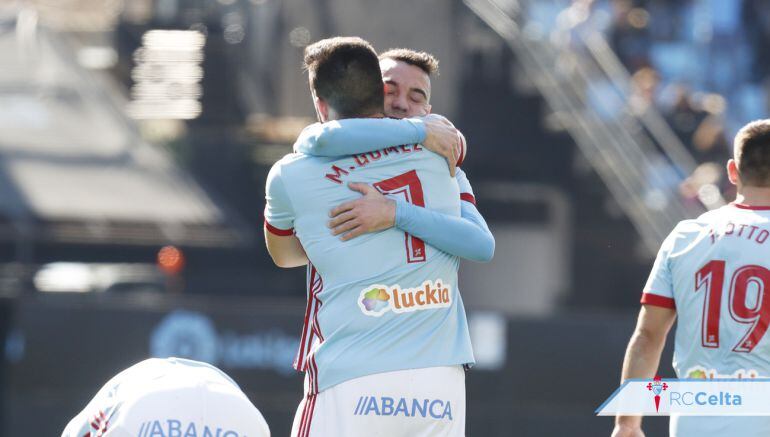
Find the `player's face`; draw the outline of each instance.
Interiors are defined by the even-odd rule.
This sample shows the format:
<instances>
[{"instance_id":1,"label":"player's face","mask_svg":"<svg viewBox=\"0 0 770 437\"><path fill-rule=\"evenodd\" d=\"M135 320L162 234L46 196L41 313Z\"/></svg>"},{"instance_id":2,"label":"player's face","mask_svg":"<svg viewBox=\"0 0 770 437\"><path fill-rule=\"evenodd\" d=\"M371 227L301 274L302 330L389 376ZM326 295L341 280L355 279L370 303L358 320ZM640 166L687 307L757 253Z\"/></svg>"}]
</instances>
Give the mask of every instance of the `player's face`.
<instances>
[{"instance_id":1,"label":"player's face","mask_svg":"<svg viewBox=\"0 0 770 437\"><path fill-rule=\"evenodd\" d=\"M429 114L431 109L429 102L431 87L429 76L418 67L403 62L390 59L385 59L380 62L385 88L385 113L388 117L399 118L422 116Z\"/></svg>"}]
</instances>

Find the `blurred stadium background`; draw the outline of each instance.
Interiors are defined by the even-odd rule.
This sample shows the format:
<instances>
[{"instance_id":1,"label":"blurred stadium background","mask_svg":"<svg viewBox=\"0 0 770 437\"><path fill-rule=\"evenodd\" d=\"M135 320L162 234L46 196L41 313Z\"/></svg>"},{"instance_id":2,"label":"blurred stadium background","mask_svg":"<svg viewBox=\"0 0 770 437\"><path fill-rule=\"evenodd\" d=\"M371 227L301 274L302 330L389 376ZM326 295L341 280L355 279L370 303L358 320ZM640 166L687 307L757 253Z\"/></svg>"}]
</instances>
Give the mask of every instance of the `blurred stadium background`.
<instances>
[{"instance_id":1,"label":"blurred stadium background","mask_svg":"<svg viewBox=\"0 0 770 437\"><path fill-rule=\"evenodd\" d=\"M271 164L287 152L300 129L315 119L301 63L303 45L333 35L360 35L380 49L407 47L430 51L441 60L441 75L433 80L434 111L448 116L465 133L471 148L465 167L498 244L495 260L487 265L462 264L461 284L479 364L468 375L468 436L597 436L611 433L611 419L593 417L593 410L617 387L624 347L633 328L639 295L658 245L675 223L733 199L723 169L735 130L748 120L766 117L770 68L770 4L759 0L4 0L0 2L0 297L0 432L5 436L55 436L112 374L146 357L176 355L212 362L234 377L265 415L275 436L287 435L301 391L301 376L290 370L304 311L305 269L281 270L272 265L261 238L264 179ZM647 420L648 435L665 435L666 420ZM662 375L672 376L669 351L662 360Z\"/></svg>"}]
</instances>

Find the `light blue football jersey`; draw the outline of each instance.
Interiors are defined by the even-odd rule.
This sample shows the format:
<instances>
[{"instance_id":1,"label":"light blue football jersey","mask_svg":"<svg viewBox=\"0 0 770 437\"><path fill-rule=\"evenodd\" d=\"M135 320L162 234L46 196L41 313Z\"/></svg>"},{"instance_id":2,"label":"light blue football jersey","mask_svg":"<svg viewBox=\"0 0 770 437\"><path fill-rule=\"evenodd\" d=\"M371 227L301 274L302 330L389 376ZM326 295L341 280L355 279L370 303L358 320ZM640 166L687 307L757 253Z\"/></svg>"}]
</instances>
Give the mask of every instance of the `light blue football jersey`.
<instances>
[{"instance_id":1,"label":"light blue football jersey","mask_svg":"<svg viewBox=\"0 0 770 437\"><path fill-rule=\"evenodd\" d=\"M683 221L677 225L662 245L643 293L642 303L676 309L677 317L673 366L679 378L770 378L770 340L767 333L770 305L767 295L770 290L770 208L731 204L706 213L696 219ZM770 417L748 417L728 416L712 417L683 416L671 418L670 432L673 437L743 436L749 437L770 435Z\"/></svg>"},{"instance_id":2,"label":"light blue football jersey","mask_svg":"<svg viewBox=\"0 0 770 437\"><path fill-rule=\"evenodd\" d=\"M346 242L330 233L328 213L333 207L361 196L345 185L350 182L363 182L374 186L387 195L454 216L460 216L460 198L457 183L449 174L445 159L417 145L404 145L359 155L333 158L315 157L297 153L288 155L274 165L269 174L266 189L265 221L267 229L280 235L295 232L320 277L310 279L312 305L308 305L306 320L311 326L312 345L302 367L307 369L311 392L318 392L352 378L388 371L474 363L465 313L457 285L458 259L394 228L361 236Z\"/></svg>"}]
</instances>

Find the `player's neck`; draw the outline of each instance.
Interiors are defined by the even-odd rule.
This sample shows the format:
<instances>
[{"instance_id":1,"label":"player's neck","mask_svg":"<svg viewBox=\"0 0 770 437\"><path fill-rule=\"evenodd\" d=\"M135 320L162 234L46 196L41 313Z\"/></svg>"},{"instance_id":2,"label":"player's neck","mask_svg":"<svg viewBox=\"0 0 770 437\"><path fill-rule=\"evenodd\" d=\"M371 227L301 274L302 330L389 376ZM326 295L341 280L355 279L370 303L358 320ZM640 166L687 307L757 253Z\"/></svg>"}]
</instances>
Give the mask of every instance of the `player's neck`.
<instances>
[{"instance_id":1,"label":"player's neck","mask_svg":"<svg viewBox=\"0 0 770 437\"><path fill-rule=\"evenodd\" d=\"M384 113L373 113L375 114L363 115L357 115L349 117L339 117L336 119L356 118L385 118L385 117Z\"/></svg>"},{"instance_id":2,"label":"player's neck","mask_svg":"<svg viewBox=\"0 0 770 437\"><path fill-rule=\"evenodd\" d=\"M770 187L765 187L743 186L739 191L736 197L735 203L751 206L770 206Z\"/></svg>"}]
</instances>

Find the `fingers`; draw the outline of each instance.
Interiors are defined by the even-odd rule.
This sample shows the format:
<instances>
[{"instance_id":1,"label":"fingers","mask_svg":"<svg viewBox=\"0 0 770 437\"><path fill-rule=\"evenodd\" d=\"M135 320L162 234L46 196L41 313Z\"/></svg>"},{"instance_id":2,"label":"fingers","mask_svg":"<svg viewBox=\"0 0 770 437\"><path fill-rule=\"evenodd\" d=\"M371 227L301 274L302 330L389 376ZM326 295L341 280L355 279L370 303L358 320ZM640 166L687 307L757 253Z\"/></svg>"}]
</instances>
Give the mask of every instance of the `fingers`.
<instances>
[{"instance_id":1,"label":"fingers","mask_svg":"<svg viewBox=\"0 0 770 437\"><path fill-rule=\"evenodd\" d=\"M334 228L342 224L351 220L357 215L351 210L343 213L335 217L328 223L328 227Z\"/></svg>"},{"instance_id":2,"label":"fingers","mask_svg":"<svg viewBox=\"0 0 770 437\"><path fill-rule=\"evenodd\" d=\"M373 187L364 183L352 182L348 184L349 189L356 191L362 194L362 195L366 195L375 190Z\"/></svg>"},{"instance_id":3,"label":"fingers","mask_svg":"<svg viewBox=\"0 0 770 437\"><path fill-rule=\"evenodd\" d=\"M457 146L458 162L462 163L467 155L467 143L464 135L461 131L457 130L458 142Z\"/></svg>"},{"instance_id":4,"label":"fingers","mask_svg":"<svg viewBox=\"0 0 770 437\"><path fill-rule=\"evenodd\" d=\"M331 210L329 213L330 218L331 217L335 217L341 214L351 210L355 207L355 202L357 201L350 201L339 205Z\"/></svg>"},{"instance_id":5,"label":"fingers","mask_svg":"<svg viewBox=\"0 0 770 437\"><path fill-rule=\"evenodd\" d=\"M358 226L354 228L349 232L343 235L341 238L342 241L347 241L349 240L357 237L364 234L365 232L364 228L362 226Z\"/></svg>"},{"instance_id":6,"label":"fingers","mask_svg":"<svg viewBox=\"0 0 770 437\"><path fill-rule=\"evenodd\" d=\"M456 174L456 167L457 159L456 157L452 157L447 159L448 163L450 176L454 178Z\"/></svg>"},{"instance_id":7,"label":"fingers","mask_svg":"<svg viewBox=\"0 0 770 437\"><path fill-rule=\"evenodd\" d=\"M337 226L332 228L332 235L338 235L351 230L355 228L360 227L358 220L349 220Z\"/></svg>"},{"instance_id":8,"label":"fingers","mask_svg":"<svg viewBox=\"0 0 770 437\"><path fill-rule=\"evenodd\" d=\"M449 126L453 126L453 124L445 117L441 115L437 114L428 114L423 117L424 122L425 121L435 121Z\"/></svg>"}]
</instances>

